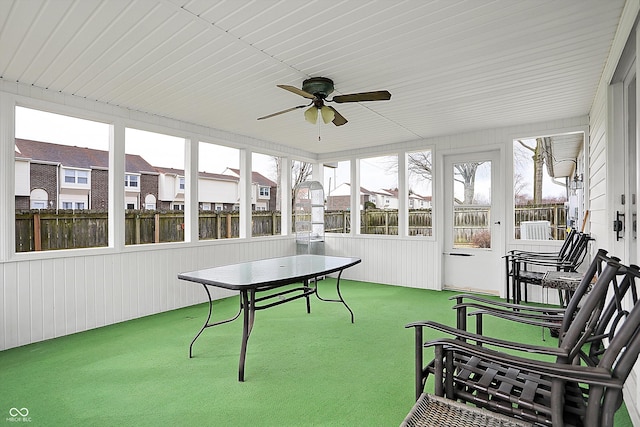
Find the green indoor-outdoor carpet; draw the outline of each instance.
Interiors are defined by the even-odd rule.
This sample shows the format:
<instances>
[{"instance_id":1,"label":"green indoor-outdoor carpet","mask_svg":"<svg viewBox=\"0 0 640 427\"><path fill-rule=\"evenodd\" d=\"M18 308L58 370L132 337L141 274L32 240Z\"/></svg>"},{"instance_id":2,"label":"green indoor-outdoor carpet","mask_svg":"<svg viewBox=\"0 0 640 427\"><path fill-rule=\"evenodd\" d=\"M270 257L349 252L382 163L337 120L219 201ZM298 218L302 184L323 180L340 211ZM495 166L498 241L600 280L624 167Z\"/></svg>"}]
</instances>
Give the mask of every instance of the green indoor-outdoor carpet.
<instances>
[{"instance_id":1,"label":"green indoor-outdoor carpet","mask_svg":"<svg viewBox=\"0 0 640 427\"><path fill-rule=\"evenodd\" d=\"M312 300L312 314L307 314L303 299L258 312L248 346L244 384L237 380L242 320L207 329L194 345L194 358L188 358L189 342L203 324L208 306L203 304L147 317L0 352L0 425L61 426L344 426L398 426L414 403L414 367L413 330L403 327L413 321L429 319L453 325L452 292L423 290L343 280L341 286L344 297L355 313L355 323L351 325L349 314L342 304ZM538 344L542 344L541 329L487 318L483 327L493 335ZM238 297L215 301L214 316L217 321L234 315L238 308ZM334 278L319 282L321 296L332 297L335 293ZM631 425L624 406L616 417L616 426ZM9 416L11 408L28 409L27 418ZM546 345L557 345L547 334ZM439 336L431 330L424 338Z\"/></svg>"}]
</instances>

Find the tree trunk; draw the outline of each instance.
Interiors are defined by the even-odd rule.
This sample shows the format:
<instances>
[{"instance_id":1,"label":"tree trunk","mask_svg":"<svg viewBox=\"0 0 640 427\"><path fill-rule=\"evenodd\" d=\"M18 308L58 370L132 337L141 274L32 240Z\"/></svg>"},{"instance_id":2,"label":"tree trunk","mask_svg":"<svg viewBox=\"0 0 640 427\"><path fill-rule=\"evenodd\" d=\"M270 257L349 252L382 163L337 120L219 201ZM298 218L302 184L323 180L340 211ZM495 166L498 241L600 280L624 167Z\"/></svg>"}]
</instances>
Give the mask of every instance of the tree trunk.
<instances>
[{"instance_id":1,"label":"tree trunk","mask_svg":"<svg viewBox=\"0 0 640 427\"><path fill-rule=\"evenodd\" d=\"M542 201L543 174L544 160L543 154L544 147L542 138L536 138L536 145L533 157L534 165L534 175L533 180L534 184L533 199L534 205L539 205Z\"/></svg>"}]
</instances>

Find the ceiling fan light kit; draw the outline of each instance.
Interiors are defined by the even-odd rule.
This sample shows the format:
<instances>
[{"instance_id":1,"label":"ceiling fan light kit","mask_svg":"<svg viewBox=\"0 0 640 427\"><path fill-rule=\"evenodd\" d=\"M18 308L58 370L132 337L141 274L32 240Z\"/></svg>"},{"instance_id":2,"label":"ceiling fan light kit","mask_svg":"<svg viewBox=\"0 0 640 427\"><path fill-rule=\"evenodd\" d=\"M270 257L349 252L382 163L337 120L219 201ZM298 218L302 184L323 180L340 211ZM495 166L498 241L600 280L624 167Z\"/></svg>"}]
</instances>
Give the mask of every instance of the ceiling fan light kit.
<instances>
[{"instance_id":1,"label":"ceiling fan light kit","mask_svg":"<svg viewBox=\"0 0 640 427\"><path fill-rule=\"evenodd\" d=\"M324 123L333 122L335 126L340 126L346 124L347 120L334 108L323 104L327 102L345 103L352 102L377 101L390 99L391 95L387 90L381 91L365 92L335 96L331 100L326 97L334 91L334 84L331 79L323 77L313 77L303 81L302 89L288 85L276 85L281 88L311 100L311 104L289 108L257 119L260 120L269 118L295 110L300 108L309 107L304 113L305 120L313 124L317 123L318 115L319 111Z\"/></svg>"}]
</instances>

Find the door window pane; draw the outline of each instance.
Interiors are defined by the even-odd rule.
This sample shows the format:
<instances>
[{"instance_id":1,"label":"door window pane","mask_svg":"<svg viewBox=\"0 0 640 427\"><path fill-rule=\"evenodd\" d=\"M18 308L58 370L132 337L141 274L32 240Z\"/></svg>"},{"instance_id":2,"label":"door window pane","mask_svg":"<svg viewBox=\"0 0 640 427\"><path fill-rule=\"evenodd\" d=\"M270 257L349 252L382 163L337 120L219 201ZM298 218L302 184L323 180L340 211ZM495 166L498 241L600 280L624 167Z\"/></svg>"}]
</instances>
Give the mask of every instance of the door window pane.
<instances>
[{"instance_id":1,"label":"door window pane","mask_svg":"<svg viewBox=\"0 0 640 427\"><path fill-rule=\"evenodd\" d=\"M491 161L478 162L453 163L453 187L454 191L453 206L453 248L491 248L491 242L491 169Z\"/></svg>"}]
</instances>

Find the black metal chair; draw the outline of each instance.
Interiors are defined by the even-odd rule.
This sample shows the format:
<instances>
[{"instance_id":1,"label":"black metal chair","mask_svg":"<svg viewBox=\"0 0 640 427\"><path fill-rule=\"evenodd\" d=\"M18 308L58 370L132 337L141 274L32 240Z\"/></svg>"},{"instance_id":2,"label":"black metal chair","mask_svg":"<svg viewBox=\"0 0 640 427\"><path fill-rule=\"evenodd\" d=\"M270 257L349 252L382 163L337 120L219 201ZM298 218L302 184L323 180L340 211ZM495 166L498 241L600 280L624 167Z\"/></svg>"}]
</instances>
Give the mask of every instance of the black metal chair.
<instances>
[{"instance_id":1,"label":"black metal chair","mask_svg":"<svg viewBox=\"0 0 640 427\"><path fill-rule=\"evenodd\" d=\"M450 298L457 302L453 307L456 311L456 325L457 329L467 330L467 319L470 315L475 318L476 334L483 335L483 317L487 315L522 323L538 326L542 328L544 340L544 328L551 329L553 336L563 335L568 329L570 322L575 315L582 300L591 289L596 279L601 273L608 261L621 261L615 257L609 257L606 250L599 249L582 277L582 279L565 308L554 308L534 306L525 304L516 304L493 300L472 294L460 294Z\"/></svg>"},{"instance_id":2,"label":"black metal chair","mask_svg":"<svg viewBox=\"0 0 640 427\"><path fill-rule=\"evenodd\" d=\"M527 285L541 285L546 272L551 270L556 271L575 272L586 256L588 249L588 244L591 238L588 234L572 230L557 254L520 251L511 251L505 256L507 280L507 300L509 300L511 292L513 302L517 304L521 303L524 289L524 302L528 301L528 290Z\"/></svg>"},{"instance_id":3,"label":"black metal chair","mask_svg":"<svg viewBox=\"0 0 640 427\"><path fill-rule=\"evenodd\" d=\"M515 285L513 282L513 278L512 261L514 257L523 256L527 256L536 257L554 260L563 259L577 240L578 234L578 230L574 228L571 228L562 245L557 252L543 252L519 250L511 250L503 257L505 260L507 287L506 285L506 297L507 301L510 301L513 292L513 300L515 303Z\"/></svg>"},{"instance_id":4,"label":"black metal chair","mask_svg":"<svg viewBox=\"0 0 640 427\"><path fill-rule=\"evenodd\" d=\"M637 303L637 289L640 272L637 266L626 267L611 259L600 275L597 283L576 313L557 348L530 346L508 341L498 340L459 330L443 329L435 322L416 322L406 326L416 330L416 398L423 394L427 375L435 374L435 395L474 405L519 420L541 425L612 426L614 413L622 403L622 387L640 353L640 307ZM422 330L424 326L454 334L455 339L438 339L422 344ZM425 367L422 363L424 347L435 349L435 359ZM531 352L551 356L551 360L539 360L529 357ZM504 348L521 352L522 356L505 352ZM476 344L480 342L494 346L490 349ZM606 295L609 291L615 295L607 301Z\"/></svg>"}]
</instances>

